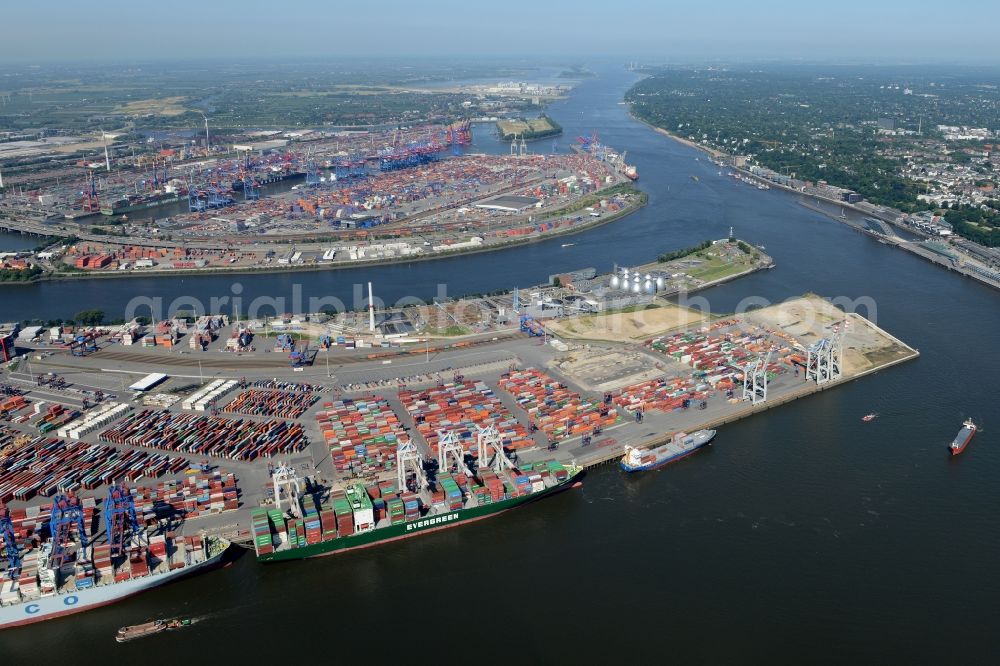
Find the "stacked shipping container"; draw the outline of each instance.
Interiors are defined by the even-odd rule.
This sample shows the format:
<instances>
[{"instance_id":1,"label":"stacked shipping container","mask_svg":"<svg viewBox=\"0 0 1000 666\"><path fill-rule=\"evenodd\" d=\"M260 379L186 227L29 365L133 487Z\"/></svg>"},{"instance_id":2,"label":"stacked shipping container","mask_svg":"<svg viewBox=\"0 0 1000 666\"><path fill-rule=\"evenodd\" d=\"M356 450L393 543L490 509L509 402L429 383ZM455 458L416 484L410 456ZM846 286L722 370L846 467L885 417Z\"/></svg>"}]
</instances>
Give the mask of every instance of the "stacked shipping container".
<instances>
[{"instance_id":1,"label":"stacked shipping container","mask_svg":"<svg viewBox=\"0 0 1000 666\"><path fill-rule=\"evenodd\" d=\"M643 382L627 387L614 397L614 403L629 412L653 410L662 411L673 411L684 408L685 401L700 399L707 396L707 392L697 391L695 382L687 378L679 378L671 379L661 378Z\"/></svg>"},{"instance_id":2,"label":"stacked shipping container","mask_svg":"<svg viewBox=\"0 0 1000 666\"><path fill-rule=\"evenodd\" d=\"M174 413L165 411L143 410L102 433L101 438L109 442L246 461L301 451L309 444L301 425L279 420L263 422Z\"/></svg>"},{"instance_id":3,"label":"stacked shipping container","mask_svg":"<svg viewBox=\"0 0 1000 666\"><path fill-rule=\"evenodd\" d=\"M531 421L546 434L550 441L557 441L576 436L588 434L598 427L607 427L615 424L618 419L617 412L602 404L583 400L580 395L541 371L531 368L504 374L499 381L500 388L510 393L528 414Z\"/></svg>"},{"instance_id":4,"label":"stacked shipping container","mask_svg":"<svg viewBox=\"0 0 1000 666\"><path fill-rule=\"evenodd\" d=\"M401 390L398 396L413 418L418 430L436 456L438 448L439 431L454 431L467 451L476 444L476 426L495 425L504 440L504 445L512 449L531 447L534 442L523 427L485 383L477 381L465 381L456 383L447 383L435 388L421 391Z\"/></svg>"},{"instance_id":5,"label":"stacked shipping container","mask_svg":"<svg viewBox=\"0 0 1000 666\"><path fill-rule=\"evenodd\" d=\"M556 460L522 465L521 470L501 477L490 470L483 470L480 474L482 485L464 473L440 473L437 477L437 489L430 494L431 505L424 506L424 493L398 492L392 481L385 481L366 487L359 483L350 484L345 488L332 491L327 505L317 504L312 496L303 497L303 519L287 519L280 511L256 509L251 513L253 535L258 555L269 555L281 544L294 548L350 536L358 533L420 519L428 512L440 515L463 510L470 496L481 506L546 490L546 477L559 482L568 480L569 470Z\"/></svg>"},{"instance_id":6,"label":"stacked shipping container","mask_svg":"<svg viewBox=\"0 0 1000 666\"><path fill-rule=\"evenodd\" d=\"M301 417L316 401L318 397L309 393L295 392L295 393L277 390L258 390L254 389L242 392L224 408L224 412L261 416L276 417L288 419L295 419Z\"/></svg>"},{"instance_id":7,"label":"stacked shipping container","mask_svg":"<svg viewBox=\"0 0 1000 666\"><path fill-rule=\"evenodd\" d=\"M742 382L746 364L756 358L767 354L770 349L775 351L768 369L772 376L787 370L791 362L791 338L786 334L758 328L752 331L746 331L734 326L734 321L722 322L727 331L720 334L712 334L721 327L716 324L709 333L695 332L684 332L656 338L646 342L652 350L671 357L693 369L692 378L705 387L694 386L695 391L703 391L709 388L728 391Z\"/></svg>"},{"instance_id":8,"label":"stacked shipping container","mask_svg":"<svg viewBox=\"0 0 1000 666\"><path fill-rule=\"evenodd\" d=\"M158 478L167 473L177 473L187 468L190 463L183 458L144 451L120 450L112 446L77 442L68 442L58 439L37 437L0 458L0 501L27 500L37 495L51 496L57 493L96 488L118 481L133 482L143 477Z\"/></svg>"},{"instance_id":9,"label":"stacked shipping container","mask_svg":"<svg viewBox=\"0 0 1000 666\"><path fill-rule=\"evenodd\" d=\"M352 471L357 477L395 468L397 440L403 433L398 419L384 398L374 396L367 399L347 399L324 403L323 408L317 415L317 420L325 440L329 446L335 467L341 471Z\"/></svg>"},{"instance_id":10,"label":"stacked shipping container","mask_svg":"<svg viewBox=\"0 0 1000 666\"><path fill-rule=\"evenodd\" d=\"M233 473L218 471L188 476L183 479L166 481L150 487L138 486L130 489L135 501L137 514L141 521L149 523L169 514L178 514L191 518L210 513L218 513L237 509L239 492L236 478ZM47 504L33 507L11 509L12 516L20 516L22 520L35 517L47 518L51 506ZM4 484L4 500L17 499L30 499L33 495L23 492L18 494L19 487L10 492ZM83 498L85 506L93 506L94 497ZM60 488L60 492L73 489ZM96 488L91 483L86 488ZM76 488L85 487L77 484Z\"/></svg>"}]
</instances>

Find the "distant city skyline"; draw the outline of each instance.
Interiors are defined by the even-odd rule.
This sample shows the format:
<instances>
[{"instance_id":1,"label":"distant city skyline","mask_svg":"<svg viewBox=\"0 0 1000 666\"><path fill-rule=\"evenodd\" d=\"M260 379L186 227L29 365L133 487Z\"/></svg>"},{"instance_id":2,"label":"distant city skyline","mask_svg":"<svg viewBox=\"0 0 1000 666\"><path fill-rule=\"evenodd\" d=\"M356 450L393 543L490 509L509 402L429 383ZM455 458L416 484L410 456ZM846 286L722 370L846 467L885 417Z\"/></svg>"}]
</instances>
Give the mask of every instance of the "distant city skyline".
<instances>
[{"instance_id":1,"label":"distant city skyline","mask_svg":"<svg viewBox=\"0 0 1000 666\"><path fill-rule=\"evenodd\" d=\"M848 62L945 62L1000 63L996 41L975 26L995 15L993 2L964 0L941 5L949 20L928 20L926 11L901 1L867 2L848 0L826 5L774 0L692 3L682 6L648 0L632 0L621 5L588 0L537 2L514 0L487 6L453 0L434 0L422 3L387 0L375 3L278 3L255 0L180 0L164 5L105 0L84 3L56 0L46 3L18 3L4 8L0 58L7 62L96 61L141 61L210 58L387 56L498 57L613 57L658 62L685 62L715 60L832 60Z\"/></svg>"}]
</instances>

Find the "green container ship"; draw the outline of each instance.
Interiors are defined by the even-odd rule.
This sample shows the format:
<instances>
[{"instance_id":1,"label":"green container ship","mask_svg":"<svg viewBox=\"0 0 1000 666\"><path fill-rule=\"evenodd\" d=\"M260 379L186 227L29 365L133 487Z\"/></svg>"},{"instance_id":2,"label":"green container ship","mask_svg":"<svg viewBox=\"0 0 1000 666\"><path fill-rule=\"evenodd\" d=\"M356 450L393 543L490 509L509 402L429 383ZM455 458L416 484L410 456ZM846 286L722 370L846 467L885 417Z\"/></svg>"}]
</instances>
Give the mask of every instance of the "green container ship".
<instances>
[{"instance_id":1,"label":"green container ship","mask_svg":"<svg viewBox=\"0 0 1000 666\"><path fill-rule=\"evenodd\" d=\"M176 192L160 192L152 194L133 196L125 196L102 205L100 211L103 215L110 216L118 215L175 203L181 200L181 194Z\"/></svg>"},{"instance_id":2,"label":"green container ship","mask_svg":"<svg viewBox=\"0 0 1000 666\"><path fill-rule=\"evenodd\" d=\"M275 484L275 497L289 497L293 506L288 510L256 508L251 515L253 540L258 562L272 562L317 557L381 544L449 528L487 518L581 485L584 468L553 461L480 470L473 474L463 467L461 472L438 474L433 484L428 484L418 470L416 484L401 473L397 480L367 485L354 483L333 491L319 504L312 494L299 496L297 487L279 490L279 480ZM399 484L404 482L413 490L400 492Z\"/></svg>"}]
</instances>

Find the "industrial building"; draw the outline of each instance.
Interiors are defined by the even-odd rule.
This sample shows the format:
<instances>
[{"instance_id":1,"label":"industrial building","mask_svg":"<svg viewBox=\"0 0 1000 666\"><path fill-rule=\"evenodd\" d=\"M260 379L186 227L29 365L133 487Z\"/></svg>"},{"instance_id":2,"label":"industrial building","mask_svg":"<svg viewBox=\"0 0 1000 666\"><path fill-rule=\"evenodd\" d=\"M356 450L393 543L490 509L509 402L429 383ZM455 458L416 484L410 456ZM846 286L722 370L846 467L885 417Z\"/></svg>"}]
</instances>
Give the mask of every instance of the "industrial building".
<instances>
[{"instance_id":1,"label":"industrial building","mask_svg":"<svg viewBox=\"0 0 1000 666\"><path fill-rule=\"evenodd\" d=\"M129 390L137 392L144 392L153 388L167 379L169 376L163 373L154 372L147 375L145 377L129 386Z\"/></svg>"},{"instance_id":2,"label":"industrial building","mask_svg":"<svg viewBox=\"0 0 1000 666\"><path fill-rule=\"evenodd\" d=\"M0 325L0 361L6 362L12 360L15 355L15 339L19 331L19 323L5 323Z\"/></svg>"}]
</instances>

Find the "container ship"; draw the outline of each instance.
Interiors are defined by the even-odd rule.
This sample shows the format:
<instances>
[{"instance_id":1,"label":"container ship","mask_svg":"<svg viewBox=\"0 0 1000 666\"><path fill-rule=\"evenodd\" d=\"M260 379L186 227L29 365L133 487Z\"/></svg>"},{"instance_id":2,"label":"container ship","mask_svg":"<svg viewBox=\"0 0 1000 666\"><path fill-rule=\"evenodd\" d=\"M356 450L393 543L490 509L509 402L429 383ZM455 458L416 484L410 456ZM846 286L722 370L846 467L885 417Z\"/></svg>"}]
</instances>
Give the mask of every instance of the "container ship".
<instances>
[{"instance_id":1,"label":"container ship","mask_svg":"<svg viewBox=\"0 0 1000 666\"><path fill-rule=\"evenodd\" d=\"M581 467L549 461L515 467L501 451L494 455L494 466L471 473L463 463L446 473L437 473L434 479L426 479L418 465L413 476L404 473L403 454L397 456L398 479L367 485L359 482L331 491L328 503L319 503L310 493L298 497L295 489L285 493L292 502L291 516L279 509L254 509L251 521L257 560L267 562L300 559L339 553L424 534L487 518L579 485L584 472ZM276 486L275 497L282 497L281 492ZM279 473L289 472L286 468L280 468Z\"/></svg>"},{"instance_id":2,"label":"container ship","mask_svg":"<svg viewBox=\"0 0 1000 666\"><path fill-rule=\"evenodd\" d=\"M691 434L681 433L675 434L670 441L665 444L649 449L642 449L626 446L624 455L620 462L621 468L627 472L635 472L649 470L672 463L691 455L712 442L716 434L716 430L701 430Z\"/></svg>"},{"instance_id":3,"label":"container ship","mask_svg":"<svg viewBox=\"0 0 1000 666\"><path fill-rule=\"evenodd\" d=\"M962 428L956 436L949 446L950 451L952 456L956 456L963 452L977 431L977 427L971 418L965 421Z\"/></svg>"},{"instance_id":4,"label":"container ship","mask_svg":"<svg viewBox=\"0 0 1000 666\"><path fill-rule=\"evenodd\" d=\"M112 524L110 532L124 538L109 537L109 542L88 545L86 527L93 524L94 505L81 503L74 498L58 497L53 503L53 514L37 532L57 535L39 539L35 533L18 546L17 536L24 531L23 525L44 521L43 515L33 519L22 509L0 512L0 524L7 562L7 575L0 585L0 629L40 622L105 606L139 593L218 566L230 544L228 540L200 535L177 536L170 532L150 536L134 522L135 513L106 511L106 524Z\"/></svg>"},{"instance_id":5,"label":"container ship","mask_svg":"<svg viewBox=\"0 0 1000 666\"><path fill-rule=\"evenodd\" d=\"M306 174L299 172L269 171L255 174L254 181L258 187L288 180L303 179ZM231 189L235 191L242 191L244 188L244 181L242 177L238 177L231 182Z\"/></svg>"},{"instance_id":6,"label":"container ship","mask_svg":"<svg viewBox=\"0 0 1000 666\"><path fill-rule=\"evenodd\" d=\"M102 205L100 211L103 215L113 216L156 207L180 201L182 194L176 192L163 192L146 195L133 196L125 196Z\"/></svg>"}]
</instances>

